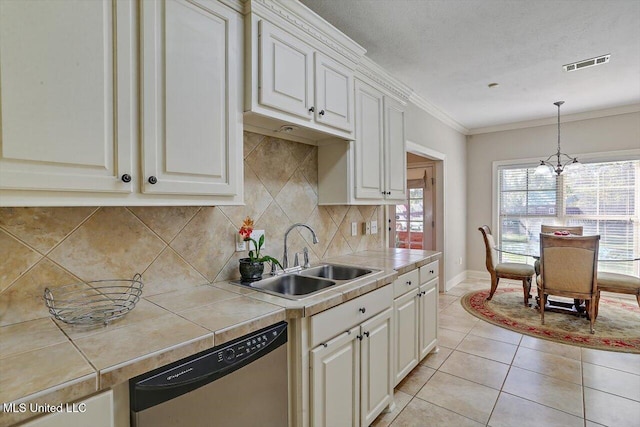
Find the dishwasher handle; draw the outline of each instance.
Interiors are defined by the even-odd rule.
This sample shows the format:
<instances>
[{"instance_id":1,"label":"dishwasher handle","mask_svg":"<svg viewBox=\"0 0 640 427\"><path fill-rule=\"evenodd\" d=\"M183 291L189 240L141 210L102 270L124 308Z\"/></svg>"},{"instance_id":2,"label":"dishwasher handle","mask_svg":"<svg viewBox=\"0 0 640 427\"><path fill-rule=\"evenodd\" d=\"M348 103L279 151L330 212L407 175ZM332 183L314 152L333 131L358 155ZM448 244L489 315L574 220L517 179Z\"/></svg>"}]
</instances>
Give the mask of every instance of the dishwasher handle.
<instances>
[{"instance_id":1,"label":"dishwasher handle","mask_svg":"<svg viewBox=\"0 0 640 427\"><path fill-rule=\"evenodd\" d=\"M129 381L131 411L138 412L182 395L206 385L239 369L264 356L287 342L287 325L284 321L221 346L212 348L134 378Z\"/></svg>"}]
</instances>

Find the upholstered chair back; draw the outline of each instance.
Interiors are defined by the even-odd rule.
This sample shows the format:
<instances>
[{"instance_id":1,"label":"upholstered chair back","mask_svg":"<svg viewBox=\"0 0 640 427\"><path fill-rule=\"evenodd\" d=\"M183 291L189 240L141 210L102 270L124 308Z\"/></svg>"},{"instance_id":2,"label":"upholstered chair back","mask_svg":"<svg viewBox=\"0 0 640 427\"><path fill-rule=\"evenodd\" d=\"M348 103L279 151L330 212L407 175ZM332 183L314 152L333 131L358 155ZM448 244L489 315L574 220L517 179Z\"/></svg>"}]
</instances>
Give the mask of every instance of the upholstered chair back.
<instances>
[{"instance_id":1,"label":"upholstered chair back","mask_svg":"<svg viewBox=\"0 0 640 427\"><path fill-rule=\"evenodd\" d=\"M497 252L494 248L495 246L495 242L491 230L487 225L484 225L479 228L483 236L483 240L485 244L486 262L486 267L489 272L493 273L498 262L498 257Z\"/></svg>"},{"instance_id":2,"label":"upholstered chair back","mask_svg":"<svg viewBox=\"0 0 640 427\"><path fill-rule=\"evenodd\" d=\"M569 236L558 236L541 233L540 237L541 271L542 280L544 284L545 293L570 296L578 299L582 295L587 299L591 299L596 291L597 260L600 236L573 237Z\"/></svg>"},{"instance_id":3,"label":"upholstered chair back","mask_svg":"<svg viewBox=\"0 0 640 427\"><path fill-rule=\"evenodd\" d=\"M583 236L583 226L561 226L541 225L541 232L546 234L553 233L557 231L567 231L573 235L578 236Z\"/></svg>"}]
</instances>

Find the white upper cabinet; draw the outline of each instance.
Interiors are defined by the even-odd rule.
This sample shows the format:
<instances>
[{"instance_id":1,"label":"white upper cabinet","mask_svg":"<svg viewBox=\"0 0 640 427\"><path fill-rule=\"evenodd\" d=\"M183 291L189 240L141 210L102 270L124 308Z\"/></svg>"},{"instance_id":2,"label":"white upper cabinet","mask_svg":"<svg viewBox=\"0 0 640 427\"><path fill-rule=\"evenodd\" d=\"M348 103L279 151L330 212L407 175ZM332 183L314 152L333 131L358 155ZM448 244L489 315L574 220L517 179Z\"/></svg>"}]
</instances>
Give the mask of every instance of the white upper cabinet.
<instances>
[{"instance_id":1,"label":"white upper cabinet","mask_svg":"<svg viewBox=\"0 0 640 427\"><path fill-rule=\"evenodd\" d=\"M245 126L248 130L313 144L321 140L333 137L353 139L354 114L353 95L354 71L365 50L300 3L280 0L245 0L248 12L245 18L246 49L245 100ZM284 125L288 131L276 135Z\"/></svg>"},{"instance_id":2,"label":"white upper cabinet","mask_svg":"<svg viewBox=\"0 0 640 427\"><path fill-rule=\"evenodd\" d=\"M404 107L398 102L389 97L385 97L384 109L385 151L385 181L384 194L386 202L403 202L406 198L406 151L405 132Z\"/></svg>"},{"instance_id":3,"label":"white upper cabinet","mask_svg":"<svg viewBox=\"0 0 640 427\"><path fill-rule=\"evenodd\" d=\"M406 161L404 107L410 91L398 83L390 84L394 81L389 77L374 79L378 74L367 68L368 74L360 72L355 81L355 140L348 145L340 142L321 145L318 150L318 179L319 205L337 204L395 204L406 200ZM378 67L366 59L364 67Z\"/></svg>"},{"instance_id":4,"label":"white upper cabinet","mask_svg":"<svg viewBox=\"0 0 640 427\"><path fill-rule=\"evenodd\" d=\"M0 1L0 188L14 190L63 190L68 191L131 192L133 187L129 177L135 174L132 161L134 100L133 95L133 27L133 3L126 1ZM2 194L3 204L8 195Z\"/></svg>"},{"instance_id":5,"label":"white upper cabinet","mask_svg":"<svg viewBox=\"0 0 640 427\"><path fill-rule=\"evenodd\" d=\"M237 163L243 161L236 154L235 146L242 137L236 126L228 126L238 120L236 108L240 46L234 44L240 25L237 14L214 0L155 0L142 2L142 100L143 192L148 193L170 194L235 195L240 184L234 171Z\"/></svg>"},{"instance_id":6,"label":"white upper cabinet","mask_svg":"<svg viewBox=\"0 0 640 427\"><path fill-rule=\"evenodd\" d=\"M315 54L315 98L314 107L315 119L319 123L352 132L353 128L353 71L343 66L337 62L317 52Z\"/></svg>"},{"instance_id":7,"label":"white upper cabinet","mask_svg":"<svg viewBox=\"0 0 640 427\"><path fill-rule=\"evenodd\" d=\"M259 31L260 66L259 81L259 100L260 104L297 116L305 120L313 120L313 114L313 51L309 46L282 30L266 21L262 20L258 23Z\"/></svg>"},{"instance_id":8,"label":"white upper cabinet","mask_svg":"<svg viewBox=\"0 0 640 427\"><path fill-rule=\"evenodd\" d=\"M242 204L242 53L243 43L241 14L214 0L76 0L0 1L0 206L145 205L204 205Z\"/></svg>"},{"instance_id":9,"label":"white upper cabinet","mask_svg":"<svg viewBox=\"0 0 640 427\"><path fill-rule=\"evenodd\" d=\"M383 126L383 94L372 87L357 80L355 85L356 107L356 131L354 167L355 181L355 198L374 199L381 199L384 191L384 174L385 160Z\"/></svg>"}]
</instances>

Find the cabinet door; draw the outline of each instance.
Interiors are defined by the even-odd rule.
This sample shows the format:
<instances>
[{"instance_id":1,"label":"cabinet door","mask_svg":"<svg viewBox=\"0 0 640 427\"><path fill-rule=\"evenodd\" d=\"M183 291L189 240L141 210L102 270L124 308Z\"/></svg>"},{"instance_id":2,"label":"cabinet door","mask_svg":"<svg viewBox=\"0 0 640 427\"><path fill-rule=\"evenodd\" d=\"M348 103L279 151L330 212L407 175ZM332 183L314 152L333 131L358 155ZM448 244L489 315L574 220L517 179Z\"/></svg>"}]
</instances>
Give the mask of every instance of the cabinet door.
<instances>
[{"instance_id":1,"label":"cabinet door","mask_svg":"<svg viewBox=\"0 0 640 427\"><path fill-rule=\"evenodd\" d=\"M315 122L352 132L353 130L353 72L340 64L316 52L315 56Z\"/></svg>"},{"instance_id":2,"label":"cabinet door","mask_svg":"<svg viewBox=\"0 0 640 427\"><path fill-rule=\"evenodd\" d=\"M133 13L135 6L134 2L115 0L90 1L0 1L0 188L7 189L124 192L132 192L132 183L120 180L122 174L133 175L132 161L134 104L132 84L136 75L133 66Z\"/></svg>"},{"instance_id":3,"label":"cabinet door","mask_svg":"<svg viewBox=\"0 0 640 427\"><path fill-rule=\"evenodd\" d=\"M383 123L383 94L365 83L356 80L355 85L356 116L355 123L355 157L354 161L355 187L355 198L383 199L384 178Z\"/></svg>"},{"instance_id":4,"label":"cabinet door","mask_svg":"<svg viewBox=\"0 0 640 427\"><path fill-rule=\"evenodd\" d=\"M393 349L392 336L392 309L390 308L364 323L361 327L362 342L361 347L361 420L360 425L364 427L369 426L391 401L393 397L392 353Z\"/></svg>"},{"instance_id":5,"label":"cabinet door","mask_svg":"<svg viewBox=\"0 0 640 427\"><path fill-rule=\"evenodd\" d=\"M357 338L361 327L357 326L328 342L317 347L311 351L311 406L311 425L316 427L353 426L359 426L360 376L359 362L360 358L360 342Z\"/></svg>"},{"instance_id":6,"label":"cabinet door","mask_svg":"<svg viewBox=\"0 0 640 427\"><path fill-rule=\"evenodd\" d=\"M113 392L109 390L74 404L70 403L62 405L65 412L52 413L23 424L23 427L84 427L88 426L97 427L114 427L114 411Z\"/></svg>"},{"instance_id":7,"label":"cabinet door","mask_svg":"<svg viewBox=\"0 0 640 427\"><path fill-rule=\"evenodd\" d=\"M398 384L419 362L418 357L418 322L419 316L418 289L414 289L403 296L394 300L394 315L395 323L394 327L395 337L394 341L395 349L394 386Z\"/></svg>"},{"instance_id":8,"label":"cabinet door","mask_svg":"<svg viewBox=\"0 0 640 427\"><path fill-rule=\"evenodd\" d=\"M420 311L419 329L420 333L419 345L420 351L420 361L436 346L437 340L437 323L438 301L438 280L437 278L419 287L422 295L419 299Z\"/></svg>"},{"instance_id":9,"label":"cabinet door","mask_svg":"<svg viewBox=\"0 0 640 427\"><path fill-rule=\"evenodd\" d=\"M290 34L262 19L258 24L259 28L259 103L297 116L304 119L313 120L313 115L311 108L313 104L313 49Z\"/></svg>"},{"instance_id":10,"label":"cabinet door","mask_svg":"<svg viewBox=\"0 0 640 427\"><path fill-rule=\"evenodd\" d=\"M386 200L401 201L406 200L406 159L404 121L404 110L401 104L389 98L385 98L385 120L384 124L385 132L385 188L387 193Z\"/></svg>"},{"instance_id":11,"label":"cabinet door","mask_svg":"<svg viewBox=\"0 0 640 427\"><path fill-rule=\"evenodd\" d=\"M239 111L238 91L241 77L238 66L242 50L238 15L215 0L146 0L141 3L142 17L142 125L144 193L170 194L235 195L239 185L236 170L242 162L237 153L243 137L238 129Z\"/></svg>"}]
</instances>

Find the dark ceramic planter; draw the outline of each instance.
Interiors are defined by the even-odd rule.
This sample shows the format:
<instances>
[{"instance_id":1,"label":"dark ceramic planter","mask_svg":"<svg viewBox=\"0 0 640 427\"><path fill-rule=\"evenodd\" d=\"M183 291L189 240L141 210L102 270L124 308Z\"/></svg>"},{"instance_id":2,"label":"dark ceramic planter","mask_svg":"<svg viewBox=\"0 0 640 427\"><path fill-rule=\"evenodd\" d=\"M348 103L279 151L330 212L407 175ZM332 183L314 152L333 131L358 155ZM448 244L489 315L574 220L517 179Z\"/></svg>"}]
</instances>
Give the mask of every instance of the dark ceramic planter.
<instances>
[{"instance_id":1,"label":"dark ceramic planter","mask_svg":"<svg viewBox=\"0 0 640 427\"><path fill-rule=\"evenodd\" d=\"M239 260L239 269L241 276L241 282L251 282L261 280L264 269L264 262L251 262L249 258L243 258Z\"/></svg>"}]
</instances>

